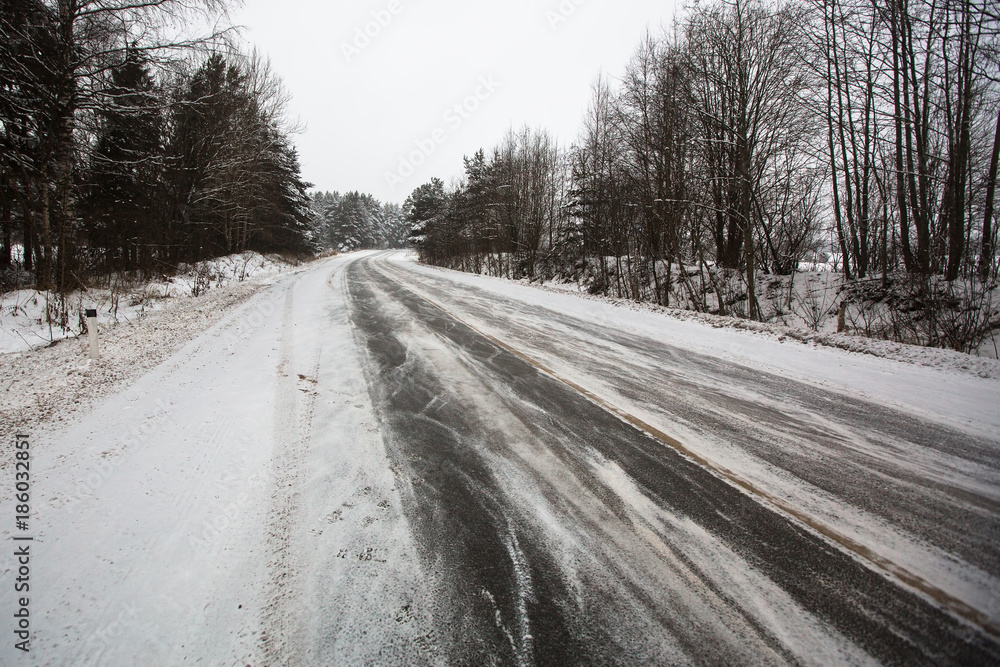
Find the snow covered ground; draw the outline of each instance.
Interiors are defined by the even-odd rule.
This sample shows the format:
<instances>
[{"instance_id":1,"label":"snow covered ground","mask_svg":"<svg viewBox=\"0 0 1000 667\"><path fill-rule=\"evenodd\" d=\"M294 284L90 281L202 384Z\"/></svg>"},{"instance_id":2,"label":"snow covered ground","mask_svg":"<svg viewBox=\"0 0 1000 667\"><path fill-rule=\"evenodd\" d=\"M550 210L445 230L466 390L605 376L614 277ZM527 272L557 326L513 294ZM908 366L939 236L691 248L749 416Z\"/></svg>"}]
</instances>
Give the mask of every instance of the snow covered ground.
<instances>
[{"instance_id":1,"label":"snow covered ground","mask_svg":"<svg viewBox=\"0 0 1000 667\"><path fill-rule=\"evenodd\" d=\"M1000 573L996 568L1000 366L984 359L966 365L944 352L928 367L915 351L886 349L882 357L807 343L770 331L756 331L418 265L409 254L354 253L212 289L198 298L166 299L163 309L106 331L102 360L87 362L83 339L3 356L2 432L31 435L33 458L31 549L32 664L446 664L457 655L487 655L492 636L515 664L541 660L546 646L574 647L626 663L666 646L675 662L696 662L710 655L772 663L872 663L884 636L884 655L949 663L1000 656L1000 648L968 619L942 613L933 598L893 585L874 567L685 459L681 472L628 466L604 440L630 444L638 435L562 386L556 398L545 378L502 380L517 360L439 312L435 322L418 294L696 450L703 458L740 476L973 606L981 627L1000 620ZM913 492L913 527L896 521L908 508L863 507L854 488L837 494L750 445L757 432L793 462L816 456L817 467L837 482L869 461L884 493ZM927 512L976 504L985 534L969 539L968 556L937 544ZM13 449L6 446L0 468L0 535L14 535ZM710 412L699 391L718 392L718 422L748 437L708 436L694 412ZM842 396L846 412L824 412L782 397L783 385L806 388L802 401ZM590 406L580 425L539 413L525 397L534 392L570 413ZM0 611L15 609L14 560L0 560ZM760 562L778 534L794 540L800 562ZM672 501L651 491L654 484L693 484L694 494ZM922 429L951 440L907 445L908 434ZM914 420L900 434L886 432L885 414ZM18 664L10 641L0 644L0 664ZM475 548L495 529L498 554ZM844 419L870 407L872 421L846 425ZM766 421L780 413L792 419L787 431ZM641 396L614 376L649 385ZM657 467L670 461L663 446L652 453ZM662 393L677 390L675 406L662 406ZM858 609L837 607L833 599L857 602ZM410 292L389 295L394 279ZM355 268L372 259L373 274ZM959 538L977 528L957 526Z\"/></svg>"},{"instance_id":2,"label":"snow covered ground","mask_svg":"<svg viewBox=\"0 0 1000 667\"><path fill-rule=\"evenodd\" d=\"M593 259L587 269L567 274L564 270L539 282L522 279L524 283L616 303L632 303L637 307L671 314L679 318L690 318L812 340L838 347L880 355L887 349L899 351L909 346L883 344L884 339L929 345L927 298L901 274L846 282L840 269L830 263L800 263L797 271L791 275L757 274L756 293L763 322L702 314L698 311L718 312L718 297L715 288L720 287L727 293L728 312L745 311L745 287L741 275L719 276L700 304L694 300L706 278L702 270L675 264L669 274L665 263L657 263L660 285L671 284L668 309L654 305L657 287L652 283L642 286L643 296L641 303L630 301L630 282L614 275L625 271L615 257L606 257L605 262L612 274L606 286L608 297L589 294L592 287L606 285ZM982 290L982 284L959 281L950 284L935 278L931 284L939 307L933 317L935 346L952 337L962 340L980 327L971 325L971 320L982 320L983 336L961 343L970 346L974 356L997 359L1000 348L1000 285L985 293L970 294L970 290ZM846 303L844 327L852 336L833 336L839 329L839 306ZM551 266L546 275L554 273Z\"/></svg>"},{"instance_id":3,"label":"snow covered ground","mask_svg":"<svg viewBox=\"0 0 1000 667\"><path fill-rule=\"evenodd\" d=\"M181 274L168 284L149 286L139 291L144 294L172 294L167 298L145 299L139 307L140 316L126 318L120 311L117 323L108 321L108 312L99 311L102 360L96 364L87 359L86 340L69 331L63 338L56 336L55 342L0 355L0 374L3 384L0 388L0 427L6 434L21 429L57 426L86 411L98 401L120 390L168 358L184 344L201 334L226 314L261 289L273 283L283 273L303 270L258 257L257 261L247 263L251 268L256 264L260 270L239 280L244 265L240 261L237 279L228 279L223 271L210 290L201 289L197 298L192 297L191 273ZM25 338L40 326L21 317L11 325L15 331L22 324L26 325L22 334ZM237 258L226 258L204 265L203 270L226 265Z\"/></svg>"},{"instance_id":4,"label":"snow covered ground","mask_svg":"<svg viewBox=\"0 0 1000 667\"><path fill-rule=\"evenodd\" d=\"M167 300L196 297L224 286L249 280L259 281L290 269L286 262L251 251L199 263L195 265L181 265L177 275L139 285L113 289L96 288L59 297L55 294L25 289L0 294L0 354L21 351L48 345L61 340L78 336L82 329L81 313L91 308L98 310L98 323L102 330L121 324L129 325L162 308ZM59 316L64 313L68 316L62 321Z\"/></svg>"},{"instance_id":5,"label":"snow covered ground","mask_svg":"<svg viewBox=\"0 0 1000 667\"><path fill-rule=\"evenodd\" d=\"M30 664L298 664L303 647L359 664L379 656L359 653L372 647L354 640L389 624L395 643L404 647L431 630L418 620L396 624L395 617L420 597L421 582L407 564L413 558L373 419L345 317L324 318L345 305L326 282L346 260L337 257L309 267L309 273L280 276L248 298L243 289L210 303L218 316L198 312L181 332L145 320L142 340L124 337L108 348L109 357L93 364L82 361L82 342L14 356L32 377L17 387L44 386L56 364L45 370L32 367L35 357L61 348L78 357L78 374L93 375L104 363L117 368L125 355L137 366L105 381L109 391L92 411L68 409L77 388L68 382L47 396L48 411L21 419L7 409L4 432L31 434L33 485L31 610L34 636ZM4 558L0 608L13 609L13 561ZM170 350L151 371L140 358L158 345ZM12 642L2 642L0 663L17 664ZM12 455L4 458L5 487L13 487ZM9 494L0 505L3 516L14 516ZM323 586L305 589L294 584L299 576ZM392 656L393 641L377 646L383 657ZM302 563L295 555L302 552L323 555ZM335 627L308 621L312 618L334 619ZM3 536L10 545L11 522L4 522ZM323 636L299 636L299 632L324 632ZM205 303L192 298L189 308Z\"/></svg>"}]
</instances>

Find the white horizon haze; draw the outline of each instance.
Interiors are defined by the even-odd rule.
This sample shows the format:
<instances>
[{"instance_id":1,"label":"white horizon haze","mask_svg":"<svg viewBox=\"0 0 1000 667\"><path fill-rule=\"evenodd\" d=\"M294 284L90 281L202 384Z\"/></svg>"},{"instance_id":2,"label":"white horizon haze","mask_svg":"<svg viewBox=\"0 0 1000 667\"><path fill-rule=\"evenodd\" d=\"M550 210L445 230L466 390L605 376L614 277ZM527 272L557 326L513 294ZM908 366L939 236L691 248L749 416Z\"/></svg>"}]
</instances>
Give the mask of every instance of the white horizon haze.
<instances>
[{"instance_id":1,"label":"white horizon haze","mask_svg":"<svg viewBox=\"0 0 1000 667\"><path fill-rule=\"evenodd\" d=\"M243 28L243 40L270 60L291 96L287 113L305 129L293 137L302 165L302 176L318 190L366 192L385 202L402 203L414 188L436 176L448 183L462 175L462 157L494 147L509 130L526 126L547 130L564 147L577 138L595 81L602 72L612 77L621 75L647 30L657 34L672 23L675 3L646 0L510 0L502 4L453 0L368 0L364 2L305 0L247 0L230 14L233 22Z\"/></svg>"}]
</instances>

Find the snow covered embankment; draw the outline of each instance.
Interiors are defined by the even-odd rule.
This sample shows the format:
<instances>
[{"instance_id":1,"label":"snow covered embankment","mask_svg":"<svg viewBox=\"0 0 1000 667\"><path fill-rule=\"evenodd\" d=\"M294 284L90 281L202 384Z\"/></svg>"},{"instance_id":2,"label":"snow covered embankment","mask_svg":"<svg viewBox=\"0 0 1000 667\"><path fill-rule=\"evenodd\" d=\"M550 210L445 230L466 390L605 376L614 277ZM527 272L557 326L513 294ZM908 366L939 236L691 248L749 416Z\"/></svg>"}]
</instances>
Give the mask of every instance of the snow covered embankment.
<instances>
[{"instance_id":1,"label":"snow covered embankment","mask_svg":"<svg viewBox=\"0 0 1000 667\"><path fill-rule=\"evenodd\" d=\"M53 340L48 338L49 328L38 321L45 316L45 293L14 292L3 295L0 322L0 367L2 406L0 410L0 430L7 433L37 430L40 425L60 424L143 375L260 290L286 273L304 270L254 253L248 253L201 263L168 280L151 283L119 296L117 314L112 309L112 296L108 290L94 290L69 297L99 310L101 358L96 364L87 358L86 338L77 338L79 332L54 330ZM27 345L34 339L39 345Z\"/></svg>"}]
</instances>

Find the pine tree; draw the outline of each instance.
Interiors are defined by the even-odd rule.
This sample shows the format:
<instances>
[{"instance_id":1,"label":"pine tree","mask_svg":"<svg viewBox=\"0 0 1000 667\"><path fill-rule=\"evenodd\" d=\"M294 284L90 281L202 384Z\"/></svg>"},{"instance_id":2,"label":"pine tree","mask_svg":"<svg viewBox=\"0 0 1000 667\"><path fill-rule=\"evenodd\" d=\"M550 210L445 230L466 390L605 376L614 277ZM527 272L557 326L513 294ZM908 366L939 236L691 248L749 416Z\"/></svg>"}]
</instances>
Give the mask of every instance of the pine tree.
<instances>
[{"instance_id":1,"label":"pine tree","mask_svg":"<svg viewBox=\"0 0 1000 667\"><path fill-rule=\"evenodd\" d=\"M442 241L437 229L442 223L448 208L448 199L444 191L444 183L439 179L433 178L430 182L420 186L410 194L403 206L403 214L411 229L409 241L419 252L422 260L431 263L436 263L444 258L441 245Z\"/></svg>"},{"instance_id":2,"label":"pine tree","mask_svg":"<svg viewBox=\"0 0 1000 667\"><path fill-rule=\"evenodd\" d=\"M160 219L158 215L159 183L162 173L164 119L159 91L141 54L131 50L123 64L112 71L112 85L109 90L110 104L100 112L101 124L86 183L86 193L81 206L86 222L86 231L91 245L102 249L105 258L103 269L140 268L151 270L152 247L157 243Z\"/></svg>"}]
</instances>

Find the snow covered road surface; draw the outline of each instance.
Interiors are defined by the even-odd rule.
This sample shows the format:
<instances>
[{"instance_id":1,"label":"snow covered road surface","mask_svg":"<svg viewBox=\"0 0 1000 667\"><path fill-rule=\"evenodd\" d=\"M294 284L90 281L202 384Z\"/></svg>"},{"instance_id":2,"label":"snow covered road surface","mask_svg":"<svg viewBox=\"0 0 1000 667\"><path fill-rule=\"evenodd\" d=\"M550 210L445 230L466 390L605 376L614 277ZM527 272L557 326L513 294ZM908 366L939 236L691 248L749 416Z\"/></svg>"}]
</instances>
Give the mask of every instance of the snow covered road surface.
<instances>
[{"instance_id":1,"label":"snow covered road surface","mask_svg":"<svg viewBox=\"0 0 1000 667\"><path fill-rule=\"evenodd\" d=\"M982 628L997 621L999 450L989 407L942 414L921 396L950 385L996 407L997 382L942 377L930 369L890 367L910 384L908 404L887 383L855 396L843 377L875 377L882 367L821 372L823 351L792 349L809 383L774 364L762 371L752 339L744 339L746 366L680 339L675 346L628 315L617 325L603 306L515 285L415 266L400 255L353 255L325 261L301 275L284 277L136 383L60 433L36 433L32 653L27 663L6 642L0 649L2 664L266 664L742 664L995 663L1000 657L997 639ZM966 603L979 614L964 620L654 438L644 434L493 340L492 336L688 446ZM9 561L0 595L0 611L15 606Z\"/></svg>"},{"instance_id":2,"label":"snow covered road surface","mask_svg":"<svg viewBox=\"0 0 1000 667\"><path fill-rule=\"evenodd\" d=\"M483 332L512 345L557 374L669 435L716 468L792 507L886 563L899 567L938 597L949 596L967 616L984 625L1000 623L1000 546L1000 409L1000 382L829 349L816 349L796 343L784 344L747 333L715 329L489 279L420 267L400 255L381 265L399 280Z\"/></svg>"},{"instance_id":3,"label":"snow covered road surface","mask_svg":"<svg viewBox=\"0 0 1000 667\"><path fill-rule=\"evenodd\" d=\"M418 620L403 625L395 620L400 610L420 599L422 579L396 497L354 346L341 289L330 288L348 258L335 258L305 274L283 278L123 392L61 433L35 433L35 502L32 604L34 639L30 656L16 656L11 642L2 642L0 664L105 665L248 664L325 664L384 661L430 631ZM12 560L6 559L0 609L13 610ZM13 504L3 502L3 516L13 517ZM361 641L369 633L378 643ZM13 485L9 467L3 477Z\"/></svg>"}]
</instances>

